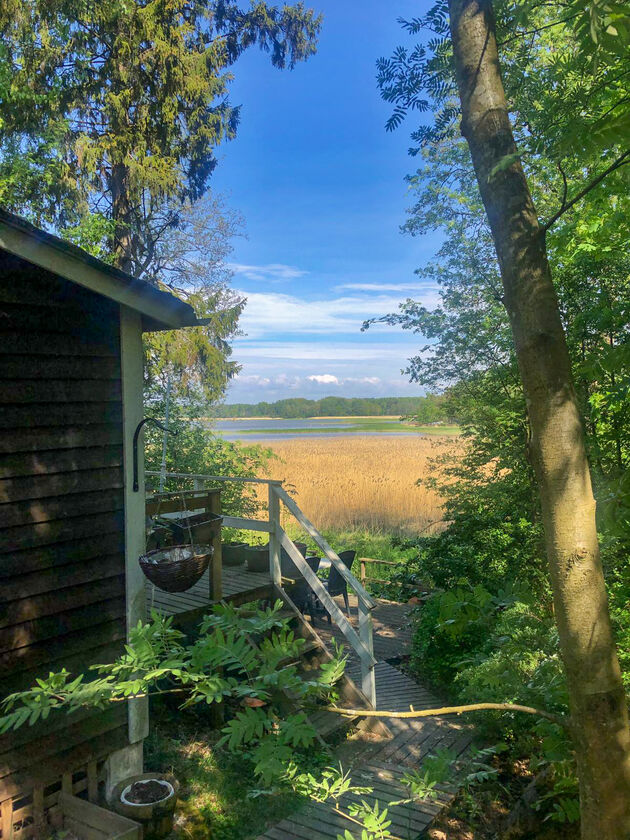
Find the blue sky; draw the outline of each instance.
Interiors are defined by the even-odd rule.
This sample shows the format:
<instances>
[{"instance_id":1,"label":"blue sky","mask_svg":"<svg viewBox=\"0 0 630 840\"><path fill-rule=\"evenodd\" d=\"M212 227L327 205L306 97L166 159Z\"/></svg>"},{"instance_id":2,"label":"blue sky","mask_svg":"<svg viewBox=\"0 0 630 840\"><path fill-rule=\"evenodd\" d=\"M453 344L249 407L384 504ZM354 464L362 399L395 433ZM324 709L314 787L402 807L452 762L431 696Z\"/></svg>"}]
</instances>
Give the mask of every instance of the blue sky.
<instances>
[{"instance_id":1,"label":"blue sky","mask_svg":"<svg viewBox=\"0 0 630 840\"><path fill-rule=\"evenodd\" d=\"M250 51L235 65L231 101L243 107L237 139L219 149L219 165L213 176L213 189L228 196L229 205L244 215L248 239L237 239L233 256L234 286L249 299L241 324L246 335L234 342L234 356L244 367L228 391L227 402L253 402L299 396L315 398L332 394L348 396L411 395L421 393L400 372L423 339L394 328L376 327L363 334L359 329L364 318L386 314L409 296L431 305L436 301L436 290L423 284L413 271L436 251L435 238L412 238L399 233L410 200L403 177L414 169L408 154L410 123L389 135L383 127L390 108L380 99L375 80L375 61L406 39L396 19L419 14L418 2L379 2L375 0L321 0L315 5L325 16L317 54L291 72L275 70L264 53Z\"/></svg>"}]
</instances>

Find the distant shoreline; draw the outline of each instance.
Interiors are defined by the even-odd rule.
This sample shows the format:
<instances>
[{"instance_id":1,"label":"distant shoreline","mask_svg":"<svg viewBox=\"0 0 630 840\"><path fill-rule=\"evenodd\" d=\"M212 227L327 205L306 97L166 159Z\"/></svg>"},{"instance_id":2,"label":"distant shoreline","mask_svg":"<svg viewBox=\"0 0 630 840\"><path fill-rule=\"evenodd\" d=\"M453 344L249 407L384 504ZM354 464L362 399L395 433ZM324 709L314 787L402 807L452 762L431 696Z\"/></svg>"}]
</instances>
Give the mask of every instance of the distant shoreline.
<instances>
[{"instance_id":1,"label":"distant shoreline","mask_svg":"<svg viewBox=\"0 0 630 840\"><path fill-rule=\"evenodd\" d=\"M384 436L453 437L460 433L460 428L452 424L416 424L407 420L403 422L399 415L357 416L298 418L236 418L232 420L226 418L206 420L212 427L214 433L229 441L269 441L293 438L329 438L345 436Z\"/></svg>"},{"instance_id":2,"label":"distant shoreline","mask_svg":"<svg viewBox=\"0 0 630 840\"><path fill-rule=\"evenodd\" d=\"M401 415L320 415L305 417L287 417L255 416L214 417L208 416L199 419L215 422L229 422L252 421L258 421L263 420L273 422L280 422L290 420L357 420L399 420Z\"/></svg>"},{"instance_id":3,"label":"distant shoreline","mask_svg":"<svg viewBox=\"0 0 630 840\"><path fill-rule=\"evenodd\" d=\"M459 427L448 426L439 428L431 427L402 428L398 429L393 428L377 429L362 428L296 429L268 429L222 430L217 432L220 436L232 441L241 439L254 440L279 440L285 438L316 437L320 438L373 436L388 437L408 436L429 437L457 437L460 433Z\"/></svg>"}]
</instances>

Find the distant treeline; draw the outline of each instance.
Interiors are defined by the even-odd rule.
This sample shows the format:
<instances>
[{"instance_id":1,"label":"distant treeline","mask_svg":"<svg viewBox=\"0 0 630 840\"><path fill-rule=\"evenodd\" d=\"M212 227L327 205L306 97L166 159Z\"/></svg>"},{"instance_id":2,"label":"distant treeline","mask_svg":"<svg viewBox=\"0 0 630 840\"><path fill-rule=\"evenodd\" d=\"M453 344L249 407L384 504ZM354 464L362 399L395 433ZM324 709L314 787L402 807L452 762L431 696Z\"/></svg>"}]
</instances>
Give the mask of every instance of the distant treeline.
<instances>
[{"instance_id":1,"label":"distant treeline","mask_svg":"<svg viewBox=\"0 0 630 840\"><path fill-rule=\"evenodd\" d=\"M331 416L412 416L421 424L440 422L446 422L450 419L446 413L444 396L428 395L423 397L344 398L335 396L326 397L320 400L311 400L303 398L290 398L271 403L267 402L260 402L256 404L225 404L211 407L210 414L218 418L253 417L270 417L286 419Z\"/></svg>"}]
</instances>

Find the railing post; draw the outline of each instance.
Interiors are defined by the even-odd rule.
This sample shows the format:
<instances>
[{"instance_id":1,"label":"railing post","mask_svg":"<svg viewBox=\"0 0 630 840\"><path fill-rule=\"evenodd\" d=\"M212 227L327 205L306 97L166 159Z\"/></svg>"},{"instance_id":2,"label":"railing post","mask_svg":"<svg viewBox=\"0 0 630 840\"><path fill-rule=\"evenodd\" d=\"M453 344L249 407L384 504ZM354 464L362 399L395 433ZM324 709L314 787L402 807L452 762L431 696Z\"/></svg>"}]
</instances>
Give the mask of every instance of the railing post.
<instances>
[{"instance_id":1,"label":"railing post","mask_svg":"<svg viewBox=\"0 0 630 840\"><path fill-rule=\"evenodd\" d=\"M209 593L210 601L218 601L222 599L222 544L221 527L220 525L212 540L213 552L209 569ZM208 495L208 511L213 514L221 516L221 496L220 492L210 492Z\"/></svg>"},{"instance_id":2,"label":"railing post","mask_svg":"<svg viewBox=\"0 0 630 840\"><path fill-rule=\"evenodd\" d=\"M281 542L280 519L280 500L274 484L268 484L268 510L270 530L269 539L269 560L270 576L274 584L281 586Z\"/></svg>"},{"instance_id":3,"label":"railing post","mask_svg":"<svg viewBox=\"0 0 630 840\"><path fill-rule=\"evenodd\" d=\"M373 645L373 627L371 611L365 604L361 598L358 599L359 637L363 643L368 649L372 656L374 652ZM362 684L363 693L367 696L374 708L376 708L376 684L374 666L362 660L361 662Z\"/></svg>"},{"instance_id":4,"label":"railing post","mask_svg":"<svg viewBox=\"0 0 630 840\"><path fill-rule=\"evenodd\" d=\"M361 583L365 588L366 578L366 563L364 559L360 557L360 579Z\"/></svg>"}]
</instances>

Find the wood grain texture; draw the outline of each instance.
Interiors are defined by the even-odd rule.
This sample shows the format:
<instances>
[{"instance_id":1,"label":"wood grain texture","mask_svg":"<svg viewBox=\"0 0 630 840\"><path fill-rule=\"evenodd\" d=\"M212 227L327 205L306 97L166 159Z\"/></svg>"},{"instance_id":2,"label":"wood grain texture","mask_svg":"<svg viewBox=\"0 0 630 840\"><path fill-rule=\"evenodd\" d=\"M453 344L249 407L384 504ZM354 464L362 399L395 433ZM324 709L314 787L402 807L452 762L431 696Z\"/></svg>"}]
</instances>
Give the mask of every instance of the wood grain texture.
<instances>
[{"instance_id":1,"label":"wood grain texture","mask_svg":"<svg viewBox=\"0 0 630 840\"><path fill-rule=\"evenodd\" d=\"M359 796L347 794L340 799L339 809L347 813L349 806L364 800L372 807L378 801L380 808L387 808L391 834L402 840L416 840L425 833L436 815L450 803L456 791L454 786L440 786L438 800L390 803L408 798L408 790L402 780L404 773L417 767L424 758L439 748L447 748L457 757L469 747L473 731L455 719L437 718L403 721L390 718L385 719L391 737L384 739L362 738L361 733L337 747L335 758L342 761L344 767L353 767L352 782L371 788L373 792ZM310 803L286 819L268 827L256 840L333 840L347 831L354 838L361 839L361 828L338 813L333 803ZM379 661L375 667L377 708L393 712L408 709L411 703L417 709L434 707L440 703L429 691L385 661ZM406 621L407 606L388 601L378 603L375 612L381 609L379 622L382 636L394 637L399 634L401 621ZM358 658L348 668L351 677L361 679ZM375 651L388 656L392 648L379 647L375 637ZM404 638L402 649L408 649L408 639ZM320 636L324 635L318 626L317 631ZM333 633L327 637L332 642Z\"/></svg>"},{"instance_id":2,"label":"wood grain texture","mask_svg":"<svg viewBox=\"0 0 630 840\"><path fill-rule=\"evenodd\" d=\"M13 257L0 253L0 694L30 686L37 676L66 667L78 673L116 656L126 635L123 497L123 452L119 305ZM83 715L79 721L64 717L13 735L13 741L0 738L0 798L26 793L127 743L126 708L122 703L119 708Z\"/></svg>"}]
</instances>

